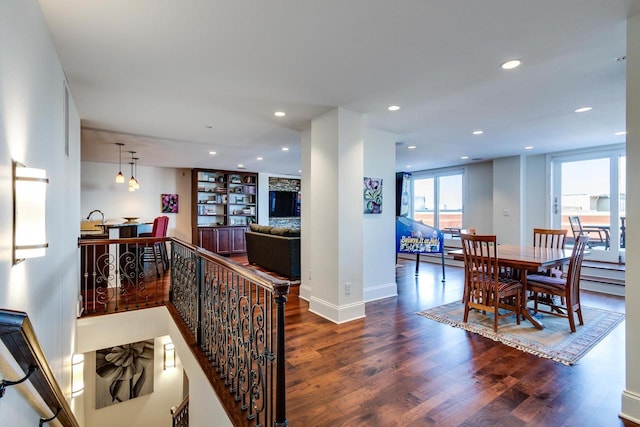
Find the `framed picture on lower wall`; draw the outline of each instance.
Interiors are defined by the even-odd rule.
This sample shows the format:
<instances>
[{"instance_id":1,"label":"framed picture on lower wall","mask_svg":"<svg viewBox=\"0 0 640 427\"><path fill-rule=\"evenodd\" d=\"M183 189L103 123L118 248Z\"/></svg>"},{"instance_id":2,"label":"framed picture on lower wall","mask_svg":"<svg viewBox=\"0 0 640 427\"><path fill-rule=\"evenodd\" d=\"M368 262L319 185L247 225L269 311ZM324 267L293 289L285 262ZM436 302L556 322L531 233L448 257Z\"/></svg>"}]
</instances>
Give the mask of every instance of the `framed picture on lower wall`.
<instances>
[{"instance_id":1,"label":"framed picture on lower wall","mask_svg":"<svg viewBox=\"0 0 640 427\"><path fill-rule=\"evenodd\" d=\"M154 339L116 346L96 351L96 409L98 409L135 398L144 395L152 393L154 386Z\"/></svg>"}]
</instances>

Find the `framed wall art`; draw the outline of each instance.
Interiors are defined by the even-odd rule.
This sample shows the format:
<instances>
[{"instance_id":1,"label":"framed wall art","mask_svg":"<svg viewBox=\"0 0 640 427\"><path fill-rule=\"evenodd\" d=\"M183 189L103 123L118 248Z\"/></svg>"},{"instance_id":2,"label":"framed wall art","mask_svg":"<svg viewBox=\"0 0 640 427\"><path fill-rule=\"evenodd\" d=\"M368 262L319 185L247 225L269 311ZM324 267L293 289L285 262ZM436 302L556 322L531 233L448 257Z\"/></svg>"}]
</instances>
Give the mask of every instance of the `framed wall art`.
<instances>
[{"instance_id":1,"label":"framed wall art","mask_svg":"<svg viewBox=\"0 0 640 427\"><path fill-rule=\"evenodd\" d=\"M154 339L116 346L96 351L96 388L95 392L96 402L96 409L98 409L135 398L144 395L152 393L154 385Z\"/></svg>"},{"instance_id":2,"label":"framed wall art","mask_svg":"<svg viewBox=\"0 0 640 427\"><path fill-rule=\"evenodd\" d=\"M363 181L364 185L363 193L364 209L364 214L378 214L382 213L383 190L383 179L379 178L375 178L365 177Z\"/></svg>"},{"instance_id":3,"label":"framed wall art","mask_svg":"<svg viewBox=\"0 0 640 427\"><path fill-rule=\"evenodd\" d=\"M161 213L178 213L178 194L161 194Z\"/></svg>"}]
</instances>

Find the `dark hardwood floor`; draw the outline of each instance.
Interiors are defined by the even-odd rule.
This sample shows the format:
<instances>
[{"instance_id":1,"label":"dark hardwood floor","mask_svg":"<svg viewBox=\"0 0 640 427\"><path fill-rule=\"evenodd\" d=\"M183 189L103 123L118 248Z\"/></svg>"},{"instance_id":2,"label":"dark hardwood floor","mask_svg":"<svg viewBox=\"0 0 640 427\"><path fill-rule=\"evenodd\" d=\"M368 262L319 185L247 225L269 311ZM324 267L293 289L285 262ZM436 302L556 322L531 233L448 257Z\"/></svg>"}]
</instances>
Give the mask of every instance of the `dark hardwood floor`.
<instances>
[{"instance_id":1,"label":"dark hardwood floor","mask_svg":"<svg viewBox=\"0 0 640 427\"><path fill-rule=\"evenodd\" d=\"M291 294L286 305L287 361L287 415L290 426L602 426L636 426L618 418L621 396L624 386L624 322L575 365L570 367L525 353L471 333L418 316L416 312L462 298L462 269L447 266L447 281L442 284L440 265L421 263L419 276L414 276L414 261L400 260L404 266L397 269L398 296L366 304L366 318L338 326L309 312L307 302ZM583 292L583 304L624 312L624 299Z\"/></svg>"}]
</instances>

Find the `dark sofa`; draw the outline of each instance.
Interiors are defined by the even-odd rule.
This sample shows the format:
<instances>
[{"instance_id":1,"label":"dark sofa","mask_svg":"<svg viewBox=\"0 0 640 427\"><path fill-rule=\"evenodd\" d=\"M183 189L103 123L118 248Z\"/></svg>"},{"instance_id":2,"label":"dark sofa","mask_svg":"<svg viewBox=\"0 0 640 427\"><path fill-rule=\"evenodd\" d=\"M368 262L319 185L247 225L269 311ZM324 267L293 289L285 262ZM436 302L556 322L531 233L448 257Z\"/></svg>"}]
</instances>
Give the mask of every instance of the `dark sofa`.
<instances>
[{"instance_id":1,"label":"dark sofa","mask_svg":"<svg viewBox=\"0 0 640 427\"><path fill-rule=\"evenodd\" d=\"M259 266L292 279L296 279L300 278L300 229L280 228L255 224L250 224L250 231L245 232L247 254L248 262Z\"/></svg>"}]
</instances>

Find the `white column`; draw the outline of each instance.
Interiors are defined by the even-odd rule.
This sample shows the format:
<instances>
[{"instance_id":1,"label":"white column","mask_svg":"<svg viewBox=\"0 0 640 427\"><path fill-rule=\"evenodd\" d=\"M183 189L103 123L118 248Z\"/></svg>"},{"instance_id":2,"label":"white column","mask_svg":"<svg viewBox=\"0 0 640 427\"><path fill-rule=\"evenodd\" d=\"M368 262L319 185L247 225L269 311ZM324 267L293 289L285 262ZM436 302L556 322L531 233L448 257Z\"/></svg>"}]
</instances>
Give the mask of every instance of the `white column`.
<instances>
[{"instance_id":1,"label":"white column","mask_svg":"<svg viewBox=\"0 0 640 427\"><path fill-rule=\"evenodd\" d=\"M640 240L637 232L640 225L640 189L637 184L640 180L640 168L634 166L640 165L640 14L628 19L627 26L627 88L626 92L627 100L627 113L626 124L627 136L626 153L627 159L626 230L626 284L625 288L626 308L626 387L622 394L622 402L621 417L640 424L640 363L640 336L637 332L640 322L640 313L637 308L637 304L640 299L640 265L637 261L640 257Z\"/></svg>"},{"instance_id":2,"label":"white column","mask_svg":"<svg viewBox=\"0 0 640 427\"><path fill-rule=\"evenodd\" d=\"M310 301L311 295L311 264L310 260L311 246L311 230L313 226L311 219L312 206L313 201L311 197L310 185L311 179L311 128L301 133L301 191L302 195L301 204L301 273L300 298Z\"/></svg>"},{"instance_id":3,"label":"white column","mask_svg":"<svg viewBox=\"0 0 640 427\"><path fill-rule=\"evenodd\" d=\"M308 185L303 187L303 200L309 201L308 223L303 216L303 239L308 238L309 252L303 254L303 264L307 270L302 273L304 277L304 293L308 293L310 311L337 323L341 323L364 317L363 286L363 213L362 190L363 168L363 115L338 107L312 120L310 144L310 163Z\"/></svg>"},{"instance_id":4,"label":"white column","mask_svg":"<svg viewBox=\"0 0 640 427\"><path fill-rule=\"evenodd\" d=\"M389 133L365 128L364 136L364 177L383 179L383 195L382 212L378 214L364 214L363 253L363 265L364 301L371 301L397 295L397 286L395 274L395 150L396 135Z\"/></svg>"}]
</instances>

